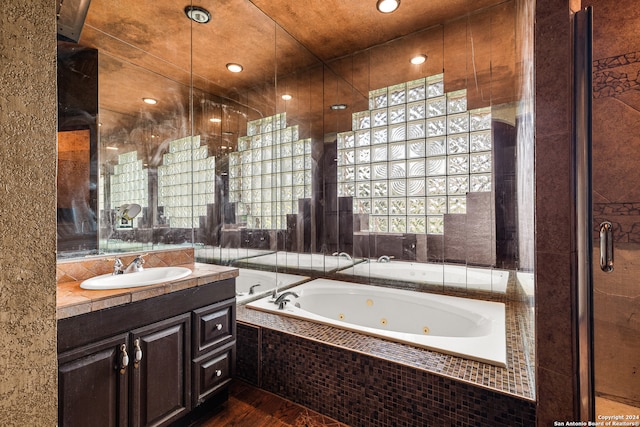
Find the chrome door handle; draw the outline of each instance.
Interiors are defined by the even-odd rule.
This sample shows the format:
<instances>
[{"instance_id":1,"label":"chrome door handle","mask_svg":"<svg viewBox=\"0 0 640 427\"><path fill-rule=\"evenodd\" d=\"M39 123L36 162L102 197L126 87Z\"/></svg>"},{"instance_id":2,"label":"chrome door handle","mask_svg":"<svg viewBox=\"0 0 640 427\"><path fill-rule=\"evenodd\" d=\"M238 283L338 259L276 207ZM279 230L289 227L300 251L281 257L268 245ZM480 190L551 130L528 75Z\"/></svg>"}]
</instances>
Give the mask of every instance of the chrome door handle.
<instances>
[{"instance_id":1,"label":"chrome door handle","mask_svg":"<svg viewBox=\"0 0 640 427\"><path fill-rule=\"evenodd\" d=\"M610 222L606 221L601 223L599 228L600 238L600 267L602 271L607 272L612 272L614 268L613 243L612 226Z\"/></svg>"}]
</instances>

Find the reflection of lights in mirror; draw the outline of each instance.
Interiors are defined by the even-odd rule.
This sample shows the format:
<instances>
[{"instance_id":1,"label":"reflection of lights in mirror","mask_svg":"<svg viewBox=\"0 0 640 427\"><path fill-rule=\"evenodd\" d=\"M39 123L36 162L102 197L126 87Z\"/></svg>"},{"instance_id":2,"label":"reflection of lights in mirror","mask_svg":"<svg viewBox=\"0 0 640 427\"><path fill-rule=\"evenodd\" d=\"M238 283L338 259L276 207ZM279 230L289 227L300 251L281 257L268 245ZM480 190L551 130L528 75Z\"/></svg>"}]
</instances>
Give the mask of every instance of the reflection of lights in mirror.
<instances>
[{"instance_id":1,"label":"reflection of lights in mirror","mask_svg":"<svg viewBox=\"0 0 640 427\"><path fill-rule=\"evenodd\" d=\"M376 7L381 13L389 13L393 12L398 8L400 4L400 0L378 0Z\"/></svg>"}]
</instances>

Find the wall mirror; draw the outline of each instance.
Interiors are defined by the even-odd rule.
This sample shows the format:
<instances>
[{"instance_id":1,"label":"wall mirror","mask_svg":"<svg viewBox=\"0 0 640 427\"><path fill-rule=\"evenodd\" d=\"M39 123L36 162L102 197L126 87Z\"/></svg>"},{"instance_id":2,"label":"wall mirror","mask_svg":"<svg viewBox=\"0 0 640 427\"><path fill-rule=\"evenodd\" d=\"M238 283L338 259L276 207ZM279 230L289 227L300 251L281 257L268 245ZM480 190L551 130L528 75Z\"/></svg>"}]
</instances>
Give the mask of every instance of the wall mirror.
<instances>
[{"instance_id":1,"label":"wall mirror","mask_svg":"<svg viewBox=\"0 0 640 427\"><path fill-rule=\"evenodd\" d=\"M348 10L309 9L283 1L247 0L177 4L171 0L135 2L92 0L78 42L63 37L59 45L59 67L71 76L61 91L61 117L71 117L60 130L60 164L85 163L71 168L76 175L61 173L59 185L59 258L193 245L199 261L309 275L388 281L397 277L393 264L435 278L428 283L436 289L458 283L460 288L505 293L511 271L532 272L533 216L531 95L527 90L530 74L530 31L520 1L437 1L429 6L407 6L387 16L375 11L375 2L359 2ZM66 131L79 132L87 143L65 151ZM405 286L426 286L420 278L400 280ZM191 6L205 7L190 21L185 10ZM475 267L484 277L476 279L467 267ZM123 220L123 213L138 210L139 214Z\"/></svg>"}]
</instances>

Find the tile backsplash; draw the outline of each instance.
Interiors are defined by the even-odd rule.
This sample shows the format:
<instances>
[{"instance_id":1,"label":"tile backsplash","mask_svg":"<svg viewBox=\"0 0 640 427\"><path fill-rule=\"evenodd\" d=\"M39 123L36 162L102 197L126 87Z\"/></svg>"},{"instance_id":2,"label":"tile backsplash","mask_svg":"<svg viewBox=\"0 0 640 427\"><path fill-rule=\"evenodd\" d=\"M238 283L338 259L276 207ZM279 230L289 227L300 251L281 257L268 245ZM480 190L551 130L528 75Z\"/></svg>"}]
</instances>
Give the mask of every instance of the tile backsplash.
<instances>
[{"instance_id":1,"label":"tile backsplash","mask_svg":"<svg viewBox=\"0 0 640 427\"><path fill-rule=\"evenodd\" d=\"M117 255L122 261L127 266L132 260L141 253L131 253L121 255L113 254L102 256L58 262L56 268L56 277L57 283L63 283L84 280L97 275L107 274L113 271L113 261ZM193 248L185 248L183 249L177 249L149 252L144 257L145 263L145 267L156 267L173 266L187 264L192 264L194 261L194 252Z\"/></svg>"}]
</instances>

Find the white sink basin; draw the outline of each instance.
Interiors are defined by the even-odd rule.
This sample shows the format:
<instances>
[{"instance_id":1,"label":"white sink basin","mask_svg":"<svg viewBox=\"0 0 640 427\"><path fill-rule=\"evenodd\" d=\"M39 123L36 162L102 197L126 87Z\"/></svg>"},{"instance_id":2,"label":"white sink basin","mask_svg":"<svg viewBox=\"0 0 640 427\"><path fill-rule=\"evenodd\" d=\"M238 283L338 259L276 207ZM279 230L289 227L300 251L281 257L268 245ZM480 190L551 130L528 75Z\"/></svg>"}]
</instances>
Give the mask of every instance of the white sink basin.
<instances>
[{"instance_id":1,"label":"white sink basin","mask_svg":"<svg viewBox=\"0 0 640 427\"><path fill-rule=\"evenodd\" d=\"M80 288L91 290L102 290L117 289L146 286L163 282L181 279L193 273L189 268L181 267L155 267L153 268L147 268L140 272L136 272L116 275L108 274L93 277L82 282Z\"/></svg>"}]
</instances>

